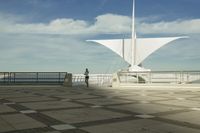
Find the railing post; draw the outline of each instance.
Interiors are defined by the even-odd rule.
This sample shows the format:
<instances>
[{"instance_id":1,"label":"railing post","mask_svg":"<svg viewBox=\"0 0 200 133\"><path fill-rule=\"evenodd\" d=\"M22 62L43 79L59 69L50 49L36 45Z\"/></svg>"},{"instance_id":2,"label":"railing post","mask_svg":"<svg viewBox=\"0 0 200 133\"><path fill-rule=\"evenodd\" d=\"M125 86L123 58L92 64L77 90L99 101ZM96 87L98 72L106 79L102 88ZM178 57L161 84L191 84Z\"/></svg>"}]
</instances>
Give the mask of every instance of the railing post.
<instances>
[{"instance_id":1,"label":"railing post","mask_svg":"<svg viewBox=\"0 0 200 133\"><path fill-rule=\"evenodd\" d=\"M4 85L5 83L5 71L4 73Z\"/></svg>"},{"instance_id":2,"label":"railing post","mask_svg":"<svg viewBox=\"0 0 200 133\"><path fill-rule=\"evenodd\" d=\"M177 85L177 72L175 72L175 82Z\"/></svg>"},{"instance_id":3,"label":"railing post","mask_svg":"<svg viewBox=\"0 0 200 133\"><path fill-rule=\"evenodd\" d=\"M180 83L184 83L184 72L182 70L182 82Z\"/></svg>"},{"instance_id":4,"label":"railing post","mask_svg":"<svg viewBox=\"0 0 200 133\"><path fill-rule=\"evenodd\" d=\"M38 72L36 72L36 81L38 84Z\"/></svg>"},{"instance_id":5,"label":"railing post","mask_svg":"<svg viewBox=\"0 0 200 133\"><path fill-rule=\"evenodd\" d=\"M59 71L59 84L61 81L60 82L61 77L61 73Z\"/></svg>"},{"instance_id":6,"label":"railing post","mask_svg":"<svg viewBox=\"0 0 200 133\"><path fill-rule=\"evenodd\" d=\"M148 72L148 78L147 79L149 84L150 82L150 72Z\"/></svg>"},{"instance_id":7,"label":"railing post","mask_svg":"<svg viewBox=\"0 0 200 133\"><path fill-rule=\"evenodd\" d=\"M138 76L138 72L136 72L136 73L137 85L139 83Z\"/></svg>"},{"instance_id":8,"label":"railing post","mask_svg":"<svg viewBox=\"0 0 200 133\"><path fill-rule=\"evenodd\" d=\"M10 72L8 72L8 84L10 84Z\"/></svg>"},{"instance_id":9,"label":"railing post","mask_svg":"<svg viewBox=\"0 0 200 133\"><path fill-rule=\"evenodd\" d=\"M183 79L182 75L183 77L182 72L181 70L180 75L180 84L182 84Z\"/></svg>"},{"instance_id":10,"label":"railing post","mask_svg":"<svg viewBox=\"0 0 200 133\"><path fill-rule=\"evenodd\" d=\"M15 74L17 73L14 73L14 84L15 82Z\"/></svg>"},{"instance_id":11,"label":"railing post","mask_svg":"<svg viewBox=\"0 0 200 133\"><path fill-rule=\"evenodd\" d=\"M152 79L153 75L152 77L153 73L151 71L150 73L150 83L152 83Z\"/></svg>"}]
</instances>

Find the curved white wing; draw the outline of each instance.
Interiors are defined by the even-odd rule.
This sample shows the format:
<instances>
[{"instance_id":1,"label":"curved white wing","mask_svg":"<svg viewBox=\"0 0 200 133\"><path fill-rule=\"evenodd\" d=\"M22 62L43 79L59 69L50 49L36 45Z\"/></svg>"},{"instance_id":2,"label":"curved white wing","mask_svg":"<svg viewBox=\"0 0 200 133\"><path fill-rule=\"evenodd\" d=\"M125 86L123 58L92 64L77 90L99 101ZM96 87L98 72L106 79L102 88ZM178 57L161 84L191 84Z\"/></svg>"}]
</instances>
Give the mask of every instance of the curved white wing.
<instances>
[{"instance_id":1,"label":"curved white wing","mask_svg":"<svg viewBox=\"0 0 200 133\"><path fill-rule=\"evenodd\" d=\"M137 55L136 59L137 65L141 63L150 55L157 50L163 46L175 40L182 38L187 38L185 37L168 37L164 38L142 38L137 39Z\"/></svg>"},{"instance_id":2,"label":"curved white wing","mask_svg":"<svg viewBox=\"0 0 200 133\"><path fill-rule=\"evenodd\" d=\"M188 38L186 37L168 37L164 38L140 38L136 39L136 44L137 48L136 52L136 57L132 57L132 39L121 39L103 40L89 40L87 41L95 42L101 44L110 49L119 55L123 58L124 58L124 60L130 64L132 63L132 58L136 58L136 65L138 65L144 61L147 57L160 48L165 45L175 40L182 38Z\"/></svg>"}]
</instances>

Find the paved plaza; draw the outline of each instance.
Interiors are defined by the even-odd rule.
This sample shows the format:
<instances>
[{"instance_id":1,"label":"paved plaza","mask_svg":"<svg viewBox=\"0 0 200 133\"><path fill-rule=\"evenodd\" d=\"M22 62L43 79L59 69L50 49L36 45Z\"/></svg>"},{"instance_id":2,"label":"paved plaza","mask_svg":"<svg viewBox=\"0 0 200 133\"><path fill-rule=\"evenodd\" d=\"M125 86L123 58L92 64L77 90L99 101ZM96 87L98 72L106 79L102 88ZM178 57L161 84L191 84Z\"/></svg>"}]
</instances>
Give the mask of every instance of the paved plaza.
<instances>
[{"instance_id":1,"label":"paved plaza","mask_svg":"<svg viewBox=\"0 0 200 133\"><path fill-rule=\"evenodd\" d=\"M174 88L160 87L144 87L146 88L138 87L119 88L103 87L90 87L89 89L84 86L65 87L59 86L0 86L0 133L200 133L200 87L190 88L191 87L184 88L184 86L181 88L172 87Z\"/></svg>"}]
</instances>

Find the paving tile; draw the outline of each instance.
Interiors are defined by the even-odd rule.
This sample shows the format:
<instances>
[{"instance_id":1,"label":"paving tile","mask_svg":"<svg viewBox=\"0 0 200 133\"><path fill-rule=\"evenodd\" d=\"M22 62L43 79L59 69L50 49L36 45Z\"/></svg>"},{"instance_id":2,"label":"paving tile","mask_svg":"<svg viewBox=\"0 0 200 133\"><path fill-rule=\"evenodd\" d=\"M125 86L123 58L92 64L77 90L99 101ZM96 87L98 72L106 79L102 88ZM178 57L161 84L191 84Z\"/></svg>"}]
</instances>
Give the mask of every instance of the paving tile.
<instances>
[{"instance_id":1,"label":"paving tile","mask_svg":"<svg viewBox=\"0 0 200 133\"><path fill-rule=\"evenodd\" d=\"M41 101L55 100L55 99L47 97L41 96L34 96L30 97L25 97L11 98L6 98L10 101L17 102L28 102Z\"/></svg>"},{"instance_id":2,"label":"paving tile","mask_svg":"<svg viewBox=\"0 0 200 133\"><path fill-rule=\"evenodd\" d=\"M0 132L3 132L1 133L13 130L15 130L12 125L11 125L5 121L5 120L1 118L1 115L0 118Z\"/></svg>"},{"instance_id":3,"label":"paving tile","mask_svg":"<svg viewBox=\"0 0 200 133\"><path fill-rule=\"evenodd\" d=\"M196 111L200 111L200 108L189 108L192 110Z\"/></svg>"},{"instance_id":4,"label":"paving tile","mask_svg":"<svg viewBox=\"0 0 200 133\"><path fill-rule=\"evenodd\" d=\"M90 107L92 108L102 108L104 106L95 105L93 106Z\"/></svg>"},{"instance_id":5,"label":"paving tile","mask_svg":"<svg viewBox=\"0 0 200 133\"><path fill-rule=\"evenodd\" d=\"M175 98L178 100L185 100L187 99L180 97Z\"/></svg>"},{"instance_id":6,"label":"paving tile","mask_svg":"<svg viewBox=\"0 0 200 133\"><path fill-rule=\"evenodd\" d=\"M171 94L167 93L169 94L166 93L164 94L155 95L155 96L168 98L175 99L178 97L185 98L191 98L197 95L193 94L193 95L184 94L170 93Z\"/></svg>"},{"instance_id":7,"label":"paving tile","mask_svg":"<svg viewBox=\"0 0 200 133\"><path fill-rule=\"evenodd\" d=\"M170 100L166 101L158 101L157 103L165 104L166 105L170 105L168 106L172 105L176 106L189 107L200 107L200 102L198 101L184 100Z\"/></svg>"},{"instance_id":8,"label":"paving tile","mask_svg":"<svg viewBox=\"0 0 200 133\"><path fill-rule=\"evenodd\" d=\"M21 111L20 112L20 113L27 114L37 113L37 111L33 110L23 110Z\"/></svg>"},{"instance_id":9,"label":"paving tile","mask_svg":"<svg viewBox=\"0 0 200 133\"><path fill-rule=\"evenodd\" d=\"M79 109L73 109L67 110L53 111L43 112L43 114L50 116L48 117L53 117L55 119L68 123L78 123L83 122L94 121L108 119L124 117L124 116L128 116L128 115L120 113L114 112L99 108L83 108Z\"/></svg>"},{"instance_id":10,"label":"paving tile","mask_svg":"<svg viewBox=\"0 0 200 133\"><path fill-rule=\"evenodd\" d=\"M92 133L199 133L199 130L195 129L193 129L185 127L178 126L171 124L169 124L152 120L148 119L142 119L138 120L134 120L123 122L114 123L108 124L96 125L98 126L83 127L82 129Z\"/></svg>"},{"instance_id":11,"label":"paving tile","mask_svg":"<svg viewBox=\"0 0 200 133\"><path fill-rule=\"evenodd\" d=\"M8 105L17 104L15 102L9 102L5 103L2 104L6 105Z\"/></svg>"},{"instance_id":12,"label":"paving tile","mask_svg":"<svg viewBox=\"0 0 200 133\"><path fill-rule=\"evenodd\" d=\"M58 131L50 131L48 132L42 132L45 133L62 133Z\"/></svg>"},{"instance_id":13,"label":"paving tile","mask_svg":"<svg viewBox=\"0 0 200 133\"><path fill-rule=\"evenodd\" d=\"M179 113L171 115L160 116L163 118L174 120L178 121L183 122L194 124L196 124L200 125L200 116L199 118L200 114L200 111L192 111L188 112Z\"/></svg>"},{"instance_id":14,"label":"paving tile","mask_svg":"<svg viewBox=\"0 0 200 133\"><path fill-rule=\"evenodd\" d=\"M94 98L98 98L98 96L96 96L85 94L77 94L79 95L75 94L77 95L67 95L57 96L57 97L69 99L81 99Z\"/></svg>"},{"instance_id":15,"label":"paving tile","mask_svg":"<svg viewBox=\"0 0 200 133\"><path fill-rule=\"evenodd\" d=\"M77 128L73 126L68 124L64 124L60 125L56 125L50 126L56 130L66 130L73 129Z\"/></svg>"},{"instance_id":16,"label":"paving tile","mask_svg":"<svg viewBox=\"0 0 200 133\"><path fill-rule=\"evenodd\" d=\"M133 104L121 105L111 106L108 108L112 108L117 109L130 111L135 113L146 114L150 114L164 112L175 110L181 109L177 107L166 106L154 104L152 104L146 103L148 104L143 103L141 104Z\"/></svg>"},{"instance_id":17,"label":"paving tile","mask_svg":"<svg viewBox=\"0 0 200 133\"><path fill-rule=\"evenodd\" d=\"M200 97L198 96L199 97L188 98L188 100L196 101L200 101Z\"/></svg>"},{"instance_id":18,"label":"paving tile","mask_svg":"<svg viewBox=\"0 0 200 133\"><path fill-rule=\"evenodd\" d=\"M145 101L143 100L148 101L161 100L167 100L167 98L161 97L147 96L146 97L143 93L143 96L139 95L141 96L131 96L121 97L129 100L133 100L136 101L134 100L139 101Z\"/></svg>"},{"instance_id":19,"label":"paving tile","mask_svg":"<svg viewBox=\"0 0 200 133\"><path fill-rule=\"evenodd\" d=\"M3 95L1 94L2 99L3 98L7 98L5 99L10 98L15 98L26 97L35 96L33 94L29 94L19 93L20 92L14 93L16 92L11 91L11 93Z\"/></svg>"},{"instance_id":20,"label":"paving tile","mask_svg":"<svg viewBox=\"0 0 200 133\"><path fill-rule=\"evenodd\" d=\"M34 103L36 102L32 103L22 103L20 104L31 109L37 110L44 109L49 109L64 108L79 107L83 107L83 105L78 104L70 102L64 101L51 101L47 102L38 102Z\"/></svg>"},{"instance_id":21,"label":"paving tile","mask_svg":"<svg viewBox=\"0 0 200 133\"><path fill-rule=\"evenodd\" d=\"M146 104L150 103L150 101L139 101L139 103Z\"/></svg>"},{"instance_id":22,"label":"paving tile","mask_svg":"<svg viewBox=\"0 0 200 133\"><path fill-rule=\"evenodd\" d=\"M15 112L16 110L6 105L1 105L0 103L0 113L6 113L11 112Z\"/></svg>"},{"instance_id":23,"label":"paving tile","mask_svg":"<svg viewBox=\"0 0 200 133\"><path fill-rule=\"evenodd\" d=\"M145 115L136 115L134 116L140 118L145 119L150 119L156 117L151 115L147 115L143 114Z\"/></svg>"},{"instance_id":24,"label":"paving tile","mask_svg":"<svg viewBox=\"0 0 200 133\"><path fill-rule=\"evenodd\" d=\"M0 132L7 131L17 130L28 129L41 127L45 127L47 125L42 124L42 123L35 120L25 115L21 114L13 114L9 115L0 115Z\"/></svg>"},{"instance_id":25,"label":"paving tile","mask_svg":"<svg viewBox=\"0 0 200 133\"><path fill-rule=\"evenodd\" d=\"M88 99L78 100L85 103L87 103L97 105L104 105L115 104L130 103L131 103L131 101L118 99L114 99L108 98L109 99L105 98L98 98L94 99Z\"/></svg>"},{"instance_id":26,"label":"paving tile","mask_svg":"<svg viewBox=\"0 0 200 133\"><path fill-rule=\"evenodd\" d=\"M60 101L71 101L73 99L63 99Z\"/></svg>"},{"instance_id":27,"label":"paving tile","mask_svg":"<svg viewBox=\"0 0 200 133\"><path fill-rule=\"evenodd\" d=\"M139 95L137 93L133 92L127 92L119 91L121 92L117 92L111 93L111 96L116 97L120 96L125 97L130 96L134 96ZM109 94L104 94L107 95Z\"/></svg>"},{"instance_id":28,"label":"paving tile","mask_svg":"<svg viewBox=\"0 0 200 133\"><path fill-rule=\"evenodd\" d=\"M44 133L62 133L58 131L50 131L48 132L41 132Z\"/></svg>"}]
</instances>

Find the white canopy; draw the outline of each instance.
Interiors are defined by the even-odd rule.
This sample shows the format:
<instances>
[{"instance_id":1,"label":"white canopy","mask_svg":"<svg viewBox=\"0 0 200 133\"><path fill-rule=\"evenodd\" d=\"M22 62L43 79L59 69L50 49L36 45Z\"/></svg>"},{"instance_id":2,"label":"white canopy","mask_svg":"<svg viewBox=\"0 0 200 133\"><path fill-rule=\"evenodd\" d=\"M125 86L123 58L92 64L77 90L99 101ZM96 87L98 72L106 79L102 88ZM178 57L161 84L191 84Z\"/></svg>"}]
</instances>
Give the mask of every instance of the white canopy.
<instances>
[{"instance_id":1,"label":"white canopy","mask_svg":"<svg viewBox=\"0 0 200 133\"><path fill-rule=\"evenodd\" d=\"M136 57L136 64L134 65L138 65L144 61L147 57L160 48L165 45L173 41L182 38L186 38L184 37L167 37L165 38L137 38L136 41L137 46L136 53L137 53L135 59ZM132 63L132 51L133 53L132 46L132 39L115 39L111 40L89 40L87 41L95 42L101 44L110 49L119 55L127 62L130 64Z\"/></svg>"}]
</instances>

